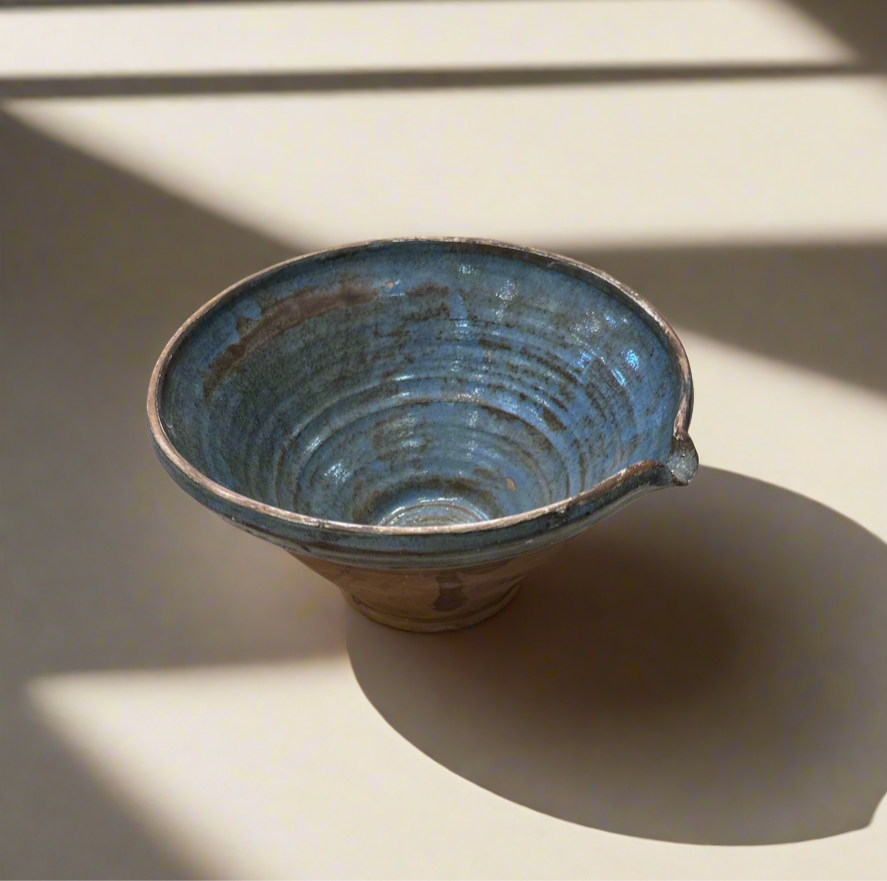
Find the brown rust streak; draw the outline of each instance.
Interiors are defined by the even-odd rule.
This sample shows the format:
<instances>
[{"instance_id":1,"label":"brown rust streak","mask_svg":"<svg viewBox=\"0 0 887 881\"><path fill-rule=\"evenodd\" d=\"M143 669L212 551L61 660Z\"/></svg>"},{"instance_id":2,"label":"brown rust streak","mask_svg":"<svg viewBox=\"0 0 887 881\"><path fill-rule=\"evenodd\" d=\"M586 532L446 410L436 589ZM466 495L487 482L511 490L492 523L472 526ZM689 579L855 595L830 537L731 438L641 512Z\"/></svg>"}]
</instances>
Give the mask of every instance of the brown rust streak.
<instances>
[{"instance_id":1,"label":"brown rust streak","mask_svg":"<svg viewBox=\"0 0 887 881\"><path fill-rule=\"evenodd\" d=\"M418 284L406 292L408 297L424 297L428 296L444 298L448 296L450 291L448 287L431 281L427 281Z\"/></svg>"},{"instance_id":2,"label":"brown rust streak","mask_svg":"<svg viewBox=\"0 0 887 881\"><path fill-rule=\"evenodd\" d=\"M370 303L378 296L377 291L371 287L355 283L341 285L335 288L318 289L314 286L306 286L281 299L261 308L261 318L254 320L241 316L236 323L240 339L230 345L213 360L204 381L204 396L209 395L223 380L226 376L240 367L254 354L293 328L312 318L320 317L340 308L349 308Z\"/></svg>"},{"instance_id":3,"label":"brown rust streak","mask_svg":"<svg viewBox=\"0 0 887 881\"><path fill-rule=\"evenodd\" d=\"M553 411L547 408L543 408L542 413L543 418L550 429L555 432L561 431L562 432L566 430L566 426Z\"/></svg>"},{"instance_id":4,"label":"brown rust streak","mask_svg":"<svg viewBox=\"0 0 887 881\"><path fill-rule=\"evenodd\" d=\"M567 367L555 358L532 351L525 345L520 348L520 354L531 361L534 360L546 367L551 373L557 375L561 381L568 385L577 385L579 381L576 375L571 372Z\"/></svg>"},{"instance_id":5,"label":"brown rust streak","mask_svg":"<svg viewBox=\"0 0 887 881\"><path fill-rule=\"evenodd\" d=\"M496 350L507 351L509 352L513 350L513 344L507 340L503 340L492 337L480 337L477 339L477 343L482 349L489 350Z\"/></svg>"}]
</instances>

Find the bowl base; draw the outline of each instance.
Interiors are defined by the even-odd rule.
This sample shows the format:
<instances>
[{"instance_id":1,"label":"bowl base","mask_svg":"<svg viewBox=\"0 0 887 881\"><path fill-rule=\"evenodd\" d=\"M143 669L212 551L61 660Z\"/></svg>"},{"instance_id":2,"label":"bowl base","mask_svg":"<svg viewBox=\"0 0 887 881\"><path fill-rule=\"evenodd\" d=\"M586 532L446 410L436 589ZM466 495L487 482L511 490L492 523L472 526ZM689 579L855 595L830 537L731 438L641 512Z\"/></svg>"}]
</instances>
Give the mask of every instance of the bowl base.
<instances>
[{"instance_id":1,"label":"bowl base","mask_svg":"<svg viewBox=\"0 0 887 881\"><path fill-rule=\"evenodd\" d=\"M474 609L459 617L447 617L439 619L429 619L425 617L410 618L374 608L347 591L342 589L343 596L352 607L374 622L405 631L420 633L434 633L458 630L473 626L493 616L503 609L515 598L522 584L518 583L506 589L492 600L489 605L479 609Z\"/></svg>"},{"instance_id":2,"label":"bowl base","mask_svg":"<svg viewBox=\"0 0 887 881\"><path fill-rule=\"evenodd\" d=\"M425 569L375 569L341 564L291 552L302 563L336 585L352 606L373 621L398 629L428 633L457 630L479 623L499 612L516 596L520 585L530 572L559 550L565 542L559 542L538 550L493 562L460 567Z\"/></svg>"}]
</instances>

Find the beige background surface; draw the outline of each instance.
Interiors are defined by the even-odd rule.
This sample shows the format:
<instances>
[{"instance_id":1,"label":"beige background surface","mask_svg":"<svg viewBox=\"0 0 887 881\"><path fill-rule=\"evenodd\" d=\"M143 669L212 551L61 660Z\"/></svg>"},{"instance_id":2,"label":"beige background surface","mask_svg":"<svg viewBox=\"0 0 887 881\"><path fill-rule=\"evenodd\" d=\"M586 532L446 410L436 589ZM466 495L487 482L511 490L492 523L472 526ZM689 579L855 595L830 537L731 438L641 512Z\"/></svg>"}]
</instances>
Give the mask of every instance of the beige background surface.
<instances>
[{"instance_id":1,"label":"beige background surface","mask_svg":"<svg viewBox=\"0 0 887 881\"><path fill-rule=\"evenodd\" d=\"M0 871L4 876L157 877L887 877L887 704L887 475L887 375L880 350L887 325L887 81L882 70L887 10L880 1L624 0L416 2L144 5L0 8L0 259L3 398L0 527ZM191 312L234 279L297 252L366 237L420 233L484 235L550 248L589 260L640 290L675 323L688 348L698 391L692 433L705 466L690 489L650 497L615 517L532 579L512 607L482 628L429 640L366 623L329 586L279 551L226 527L177 490L152 458L142 413L149 372L165 341Z\"/></svg>"}]
</instances>

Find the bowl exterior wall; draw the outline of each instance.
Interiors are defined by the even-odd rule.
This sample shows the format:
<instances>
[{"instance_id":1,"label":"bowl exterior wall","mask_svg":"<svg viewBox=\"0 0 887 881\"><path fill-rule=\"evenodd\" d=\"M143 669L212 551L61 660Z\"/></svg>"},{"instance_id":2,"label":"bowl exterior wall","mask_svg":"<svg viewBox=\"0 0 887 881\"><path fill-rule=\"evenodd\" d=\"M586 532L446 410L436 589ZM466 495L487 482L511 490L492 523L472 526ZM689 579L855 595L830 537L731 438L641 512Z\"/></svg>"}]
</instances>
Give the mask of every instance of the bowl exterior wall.
<instances>
[{"instance_id":1,"label":"bowl exterior wall","mask_svg":"<svg viewBox=\"0 0 887 881\"><path fill-rule=\"evenodd\" d=\"M296 554L297 559L339 587L350 604L372 620L400 629L418 632L435 632L460 629L483 621L504 608L517 594L521 581L534 569L558 552L565 542L561 541L542 549L492 563L461 568L405 570L401 569L385 570L346 566Z\"/></svg>"}]
</instances>

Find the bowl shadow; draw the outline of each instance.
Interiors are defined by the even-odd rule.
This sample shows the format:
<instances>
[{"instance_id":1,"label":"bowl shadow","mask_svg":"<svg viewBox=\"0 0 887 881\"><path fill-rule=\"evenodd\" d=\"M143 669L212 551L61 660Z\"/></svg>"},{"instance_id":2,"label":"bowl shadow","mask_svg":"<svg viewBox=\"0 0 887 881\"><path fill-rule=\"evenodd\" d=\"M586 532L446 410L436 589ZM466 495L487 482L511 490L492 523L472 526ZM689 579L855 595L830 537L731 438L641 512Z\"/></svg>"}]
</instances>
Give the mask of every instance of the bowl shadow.
<instances>
[{"instance_id":1,"label":"bowl shadow","mask_svg":"<svg viewBox=\"0 0 887 881\"><path fill-rule=\"evenodd\" d=\"M887 546L856 523L800 495L729 472L704 467L688 490L651 495L592 529L531 576L510 608L477 628L431 637L388 630L353 612L347 618L347 642L354 674L368 699L396 730L432 759L479 786L522 805L568 821L611 832L688 844L761 845L817 839L866 827L887 786Z\"/></svg>"}]
</instances>

